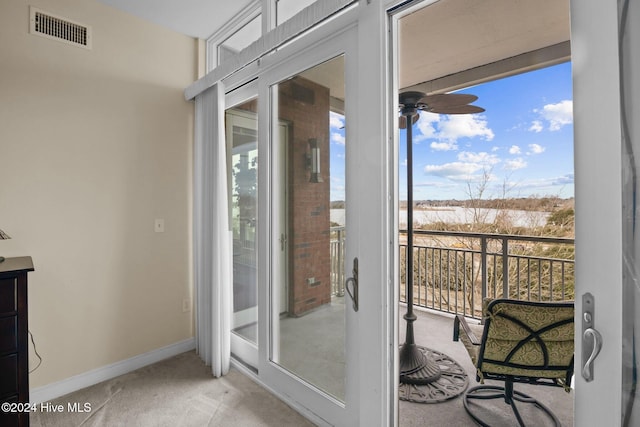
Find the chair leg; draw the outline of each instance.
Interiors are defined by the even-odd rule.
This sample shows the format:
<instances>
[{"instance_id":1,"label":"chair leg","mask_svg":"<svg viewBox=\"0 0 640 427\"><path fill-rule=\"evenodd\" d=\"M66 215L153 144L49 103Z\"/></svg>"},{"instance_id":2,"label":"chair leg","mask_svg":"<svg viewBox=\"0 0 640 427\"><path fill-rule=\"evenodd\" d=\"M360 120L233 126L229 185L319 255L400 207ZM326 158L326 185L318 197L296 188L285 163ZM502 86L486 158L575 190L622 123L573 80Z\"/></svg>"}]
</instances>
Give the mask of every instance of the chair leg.
<instances>
[{"instance_id":1,"label":"chair leg","mask_svg":"<svg viewBox=\"0 0 640 427\"><path fill-rule=\"evenodd\" d=\"M520 427L526 426L516 406L516 401L520 402L533 404L547 415L553 422L556 427L561 427L560 421L550 409L530 396L513 389L513 382L506 382L504 387L487 385L474 387L468 390L463 397L463 404L467 412L474 420L479 425L483 427L491 427L491 425L482 420L471 408L469 400L473 399L478 400L486 400L502 398L512 409Z\"/></svg>"},{"instance_id":2,"label":"chair leg","mask_svg":"<svg viewBox=\"0 0 640 427\"><path fill-rule=\"evenodd\" d=\"M524 422L519 412L515 403L514 390L512 381L506 381L504 388L504 400L506 404L510 405L515 415L517 420L520 427L525 427ZM535 399L531 399L531 403L535 403Z\"/></svg>"}]
</instances>

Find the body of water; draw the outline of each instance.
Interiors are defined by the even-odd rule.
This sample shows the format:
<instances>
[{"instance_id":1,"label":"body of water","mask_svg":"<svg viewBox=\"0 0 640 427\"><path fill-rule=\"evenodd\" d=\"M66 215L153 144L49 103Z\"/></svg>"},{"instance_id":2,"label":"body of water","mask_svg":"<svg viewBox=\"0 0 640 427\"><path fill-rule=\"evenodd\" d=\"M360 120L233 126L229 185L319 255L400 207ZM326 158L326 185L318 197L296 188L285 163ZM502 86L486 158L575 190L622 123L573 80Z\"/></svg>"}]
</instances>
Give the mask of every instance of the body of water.
<instances>
[{"instance_id":1,"label":"body of water","mask_svg":"<svg viewBox=\"0 0 640 427\"><path fill-rule=\"evenodd\" d=\"M414 210L414 225L428 224L436 222L457 223L472 223L476 222L487 223L493 223L498 214L505 215L508 217L512 225L518 227L537 227L544 226L550 213L548 212L516 210L482 209L475 209L460 207L439 207L428 210ZM330 217L332 222L344 225L345 221L345 209L331 209ZM401 210L399 219L401 228L406 227L407 215L406 210Z\"/></svg>"}]
</instances>

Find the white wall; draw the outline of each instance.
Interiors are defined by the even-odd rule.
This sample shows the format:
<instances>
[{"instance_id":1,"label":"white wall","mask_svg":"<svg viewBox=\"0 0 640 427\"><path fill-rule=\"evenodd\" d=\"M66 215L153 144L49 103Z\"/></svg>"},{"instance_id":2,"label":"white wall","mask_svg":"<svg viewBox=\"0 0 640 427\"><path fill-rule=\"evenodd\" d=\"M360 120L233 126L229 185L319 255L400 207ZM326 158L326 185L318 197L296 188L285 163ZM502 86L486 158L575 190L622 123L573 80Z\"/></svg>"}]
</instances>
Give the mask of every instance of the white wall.
<instances>
[{"instance_id":1,"label":"white wall","mask_svg":"<svg viewBox=\"0 0 640 427\"><path fill-rule=\"evenodd\" d=\"M31 388L45 385L189 338L193 336L192 312L183 312L183 299L192 299L190 242L191 164L193 105L183 99L183 89L197 77L198 44L195 40L148 23L91 0L9 0L0 2L0 226L13 240L0 241L0 254L7 256L32 256L36 270L29 276L29 326L44 362L30 377ZM29 5L93 27L93 50L87 50L28 34ZM154 233L154 218L163 218L166 232Z\"/></svg>"}]
</instances>

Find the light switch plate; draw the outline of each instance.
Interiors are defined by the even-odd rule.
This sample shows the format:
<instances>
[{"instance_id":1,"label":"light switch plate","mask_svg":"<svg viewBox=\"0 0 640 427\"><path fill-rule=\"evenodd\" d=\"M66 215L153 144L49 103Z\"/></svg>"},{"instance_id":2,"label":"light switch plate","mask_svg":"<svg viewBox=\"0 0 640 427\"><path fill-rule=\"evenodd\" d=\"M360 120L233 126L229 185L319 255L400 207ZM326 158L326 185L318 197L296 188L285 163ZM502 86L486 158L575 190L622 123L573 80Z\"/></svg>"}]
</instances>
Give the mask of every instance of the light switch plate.
<instances>
[{"instance_id":1,"label":"light switch plate","mask_svg":"<svg viewBox=\"0 0 640 427\"><path fill-rule=\"evenodd\" d=\"M165 230L164 219L155 219L154 228L155 232L160 233L164 232Z\"/></svg>"}]
</instances>

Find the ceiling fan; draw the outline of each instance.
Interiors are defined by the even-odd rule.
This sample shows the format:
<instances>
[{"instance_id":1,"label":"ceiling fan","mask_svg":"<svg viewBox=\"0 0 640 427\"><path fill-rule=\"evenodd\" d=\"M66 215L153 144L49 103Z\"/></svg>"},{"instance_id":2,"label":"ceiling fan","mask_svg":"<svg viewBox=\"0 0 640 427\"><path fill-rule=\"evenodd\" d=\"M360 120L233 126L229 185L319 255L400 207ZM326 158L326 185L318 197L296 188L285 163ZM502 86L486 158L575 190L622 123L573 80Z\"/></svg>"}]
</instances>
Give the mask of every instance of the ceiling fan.
<instances>
[{"instance_id":1,"label":"ceiling fan","mask_svg":"<svg viewBox=\"0 0 640 427\"><path fill-rule=\"evenodd\" d=\"M440 114L471 114L485 112L483 108L470 104L478 99L477 96L469 94L443 94L425 95L424 93L415 91L408 91L399 94L400 120L400 128L405 129L407 124L407 117L412 115L412 125L419 119L419 111L423 111Z\"/></svg>"},{"instance_id":2,"label":"ceiling fan","mask_svg":"<svg viewBox=\"0 0 640 427\"><path fill-rule=\"evenodd\" d=\"M413 254L413 190L412 127L418 120L420 111L442 114L467 114L482 113L485 109L470 104L478 99L476 95L464 94L444 94L426 95L422 92L408 91L399 94L399 108L400 112L399 123L400 128L406 129L407 173L407 254ZM399 354L400 370L400 382L406 384L425 385L439 381L441 374L440 366L432 358L421 351L415 343L413 328L413 323L417 318L413 312L413 256L406 256L406 268L405 281L407 308L405 316L406 324L405 342L400 348ZM452 396L445 393L445 399Z\"/></svg>"}]
</instances>

